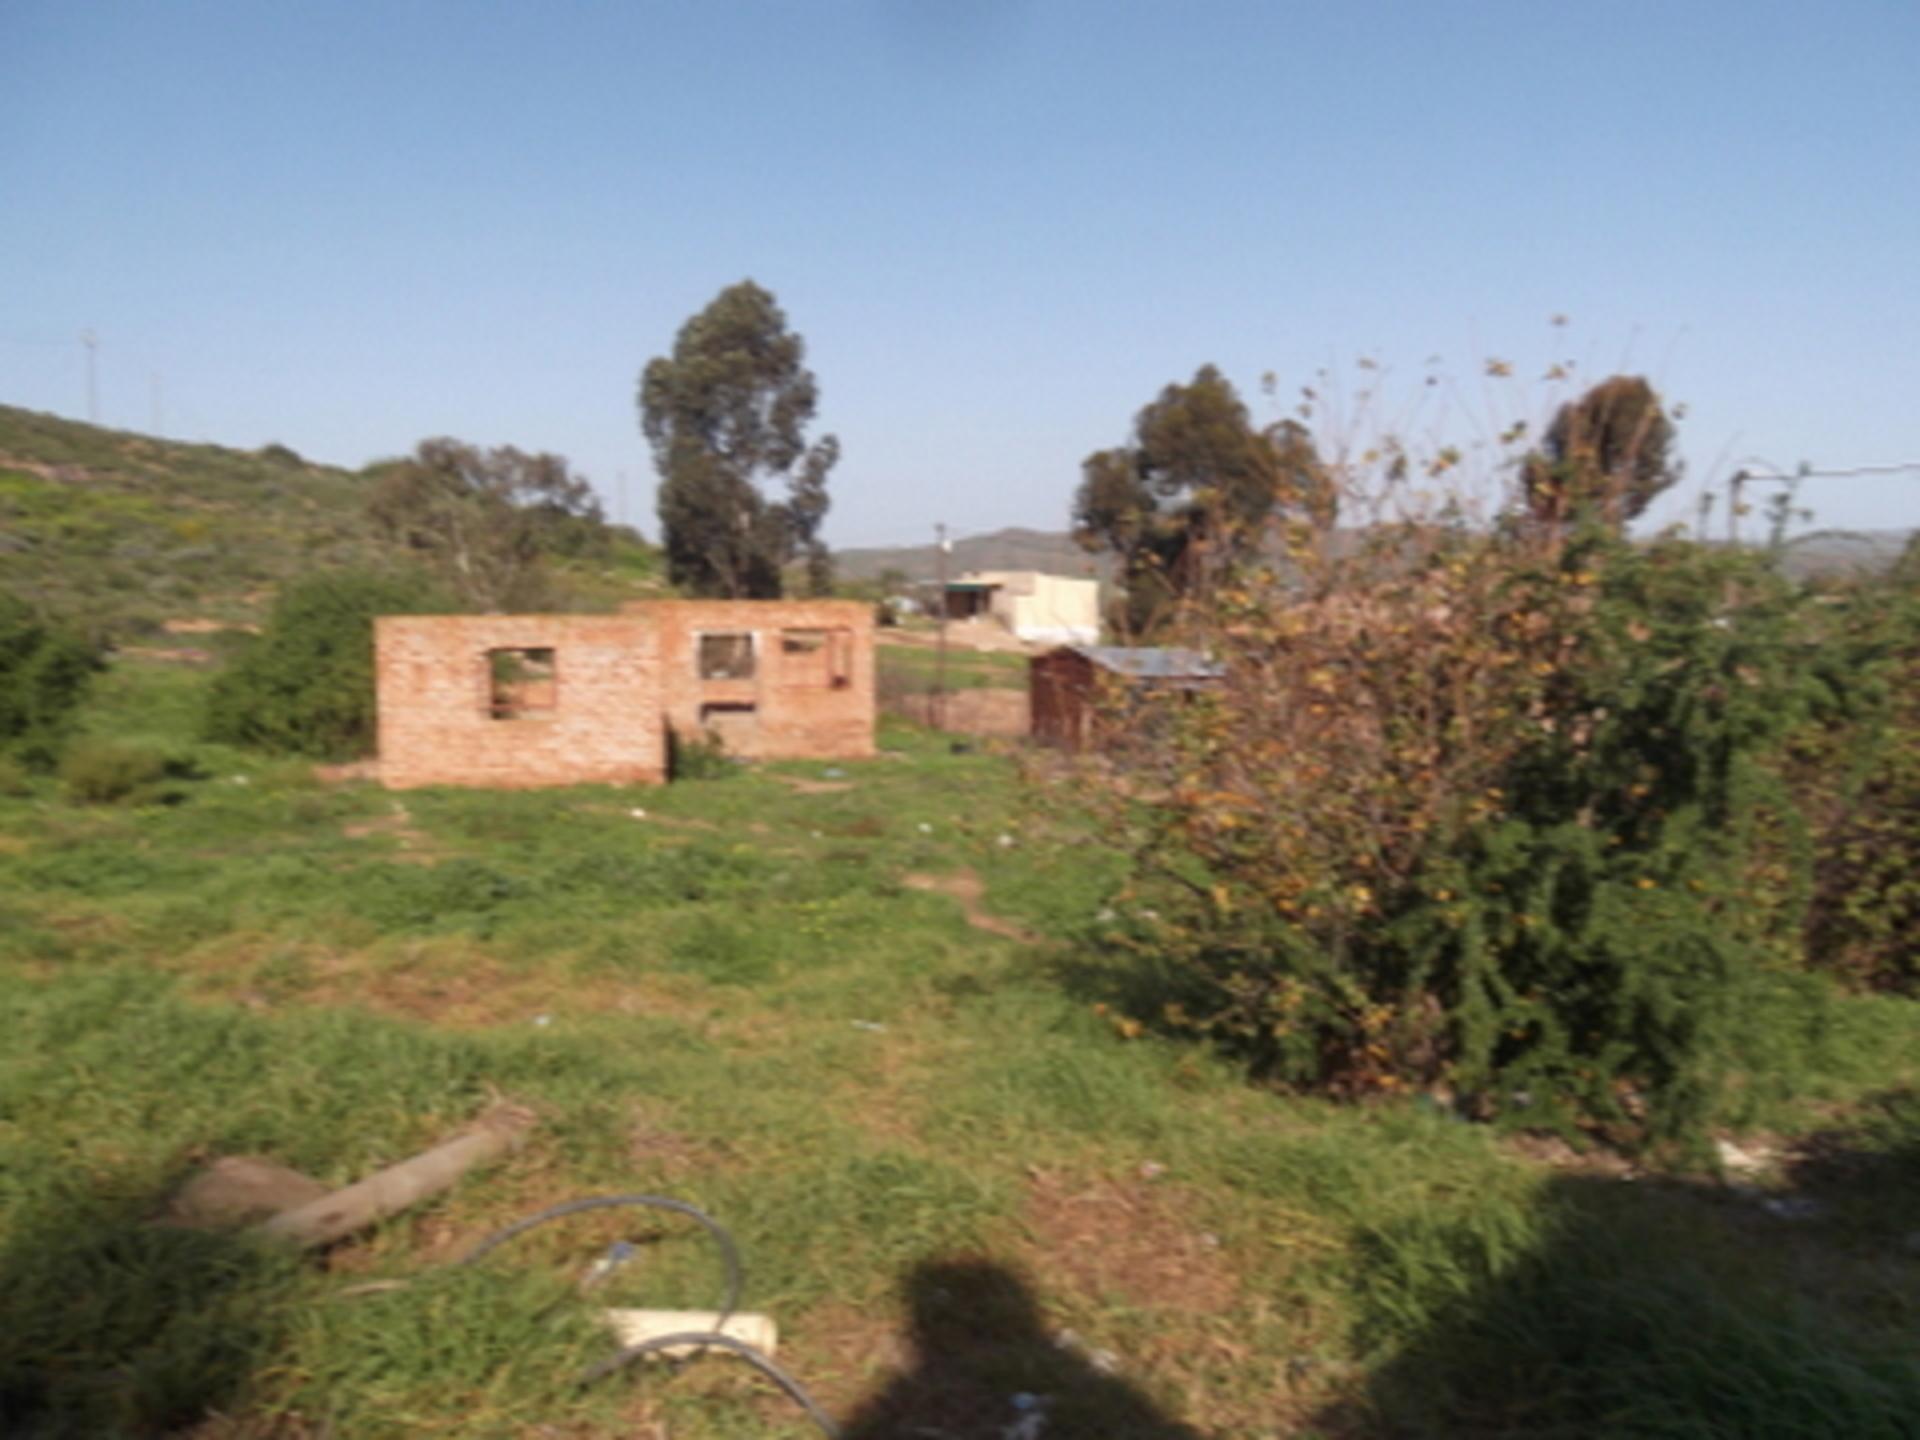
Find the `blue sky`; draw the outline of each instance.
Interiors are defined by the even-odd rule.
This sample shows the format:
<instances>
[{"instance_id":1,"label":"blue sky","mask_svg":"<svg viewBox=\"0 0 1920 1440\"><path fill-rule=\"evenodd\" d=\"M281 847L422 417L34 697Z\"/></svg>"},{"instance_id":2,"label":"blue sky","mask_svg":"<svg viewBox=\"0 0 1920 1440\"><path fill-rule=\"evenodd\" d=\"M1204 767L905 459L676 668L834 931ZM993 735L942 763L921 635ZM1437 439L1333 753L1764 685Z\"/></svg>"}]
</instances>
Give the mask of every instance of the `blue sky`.
<instances>
[{"instance_id":1,"label":"blue sky","mask_svg":"<svg viewBox=\"0 0 1920 1440\"><path fill-rule=\"evenodd\" d=\"M780 298L822 384L820 424L842 438L828 539L842 545L920 540L938 520L965 534L1010 524L1062 528L1085 454L1123 440L1132 414L1164 384L1216 362L1267 417L1258 377L1273 371L1288 395L1326 369L1351 396L1376 357L1396 394L1426 396L1416 427L1469 440L1490 413L1542 415L1555 395L1532 378L1568 357L1588 379L1631 368L1688 408L1680 431L1692 476L1665 514L1742 461L1836 467L1920 460L1920 13L1910 0L1572 5L949 0L646 4L112 4L0 0L0 401L85 416L82 327L98 331L102 421L175 435L250 447L275 439L317 458L355 465L438 434L564 453L650 534L653 474L632 403L636 374L721 287L750 275ZM1803 492L1824 525L1920 527L1920 470L1899 477L1817 482ZM1481 371L1496 355L1526 383L1489 387ZM1431 355L1453 383L1421 389Z\"/></svg>"}]
</instances>

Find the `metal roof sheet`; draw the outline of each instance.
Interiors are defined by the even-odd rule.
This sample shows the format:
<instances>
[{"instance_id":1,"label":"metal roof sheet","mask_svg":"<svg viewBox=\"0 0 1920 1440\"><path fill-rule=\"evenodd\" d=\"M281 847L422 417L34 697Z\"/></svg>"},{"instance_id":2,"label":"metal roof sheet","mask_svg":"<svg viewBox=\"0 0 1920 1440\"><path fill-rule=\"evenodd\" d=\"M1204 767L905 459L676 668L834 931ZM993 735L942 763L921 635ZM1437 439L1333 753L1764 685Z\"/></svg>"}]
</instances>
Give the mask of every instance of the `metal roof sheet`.
<instances>
[{"instance_id":1,"label":"metal roof sheet","mask_svg":"<svg viewBox=\"0 0 1920 1440\"><path fill-rule=\"evenodd\" d=\"M1074 646L1069 648L1102 668L1134 678L1167 679L1218 678L1225 674L1224 667L1196 649L1174 647Z\"/></svg>"}]
</instances>

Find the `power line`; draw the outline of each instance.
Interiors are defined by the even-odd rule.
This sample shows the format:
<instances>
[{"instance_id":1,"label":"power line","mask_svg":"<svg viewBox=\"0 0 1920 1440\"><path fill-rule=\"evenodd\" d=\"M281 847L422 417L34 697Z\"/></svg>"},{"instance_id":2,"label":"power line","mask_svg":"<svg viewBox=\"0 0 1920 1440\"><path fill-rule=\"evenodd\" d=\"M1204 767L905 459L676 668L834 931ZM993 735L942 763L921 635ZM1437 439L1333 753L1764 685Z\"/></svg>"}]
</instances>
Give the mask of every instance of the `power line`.
<instances>
[{"instance_id":1,"label":"power line","mask_svg":"<svg viewBox=\"0 0 1920 1440\"><path fill-rule=\"evenodd\" d=\"M1804 465L1795 471L1788 473L1776 470L1752 471L1742 467L1729 476L1728 487L1729 494L1727 535L1729 543L1737 543L1739 520L1745 508L1741 502L1742 486L1754 483L1771 483L1788 487L1783 503L1790 504L1793 487L1803 480L1819 478L1853 478L1914 473L1920 473L1920 462L1897 462L1821 470ZM1705 510L1703 506L1702 521L1704 527ZM1810 518L1811 512L1803 512Z\"/></svg>"},{"instance_id":2,"label":"power line","mask_svg":"<svg viewBox=\"0 0 1920 1440\"><path fill-rule=\"evenodd\" d=\"M1920 461L1870 465L1828 470L1809 469L1786 473L1772 473L1743 470L1734 478L1747 481L1767 481L1784 482L1809 478L1839 478L1920 472Z\"/></svg>"}]
</instances>

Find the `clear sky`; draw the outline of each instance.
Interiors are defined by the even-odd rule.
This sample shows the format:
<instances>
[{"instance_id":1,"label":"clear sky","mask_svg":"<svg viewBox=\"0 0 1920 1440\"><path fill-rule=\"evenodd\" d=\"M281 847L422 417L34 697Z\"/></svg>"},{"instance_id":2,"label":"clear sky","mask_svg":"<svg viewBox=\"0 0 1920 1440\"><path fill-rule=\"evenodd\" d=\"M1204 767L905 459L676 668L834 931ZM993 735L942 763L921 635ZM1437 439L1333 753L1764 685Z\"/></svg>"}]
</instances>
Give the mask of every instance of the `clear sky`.
<instances>
[{"instance_id":1,"label":"clear sky","mask_svg":"<svg viewBox=\"0 0 1920 1440\"><path fill-rule=\"evenodd\" d=\"M1920 460L1920 5L1904 0L1284 4L1162 0L764 0L760 3L124 3L0 0L0 401L85 417L82 328L96 329L103 422L244 447L275 441L351 466L439 434L562 452L651 535L653 473L633 407L636 374L719 289L747 275L773 291L807 344L823 395L818 427L843 441L827 538L840 545L919 541L938 519L967 534L1013 524L1062 529L1085 454L1124 439L1131 415L1163 385L1216 362L1266 418L1258 377L1274 371L1288 394L1326 367L1350 395L1374 356L1412 393L1434 354L1450 377L1417 422L1440 429L1553 399L1531 379L1566 357L1589 379L1632 368L1680 403L1691 487L1748 460L1833 467ZM1920 473L1808 486L1824 525L1920 527ZM1487 399L1483 365L1510 359L1527 388Z\"/></svg>"}]
</instances>

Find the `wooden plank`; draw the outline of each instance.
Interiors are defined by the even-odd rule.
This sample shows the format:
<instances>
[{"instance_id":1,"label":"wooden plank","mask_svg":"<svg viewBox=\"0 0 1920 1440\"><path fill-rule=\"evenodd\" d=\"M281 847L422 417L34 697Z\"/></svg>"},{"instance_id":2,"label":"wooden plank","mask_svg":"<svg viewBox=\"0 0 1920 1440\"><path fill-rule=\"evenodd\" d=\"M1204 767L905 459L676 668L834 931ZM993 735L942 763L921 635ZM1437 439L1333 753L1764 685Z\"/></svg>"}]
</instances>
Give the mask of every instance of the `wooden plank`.
<instances>
[{"instance_id":1,"label":"wooden plank","mask_svg":"<svg viewBox=\"0 0 1920 1440\"><path fill-rule=\"evenodd\" d=\"M534 1121L530 1111L504 1104L489 1109L469 1130L455 1138L349 1186L279 1214L255 1227L255 1233L305 1249L324 1247L453 1187L467 1172L517 1148Z\"/></svg>"}]
</instances>

